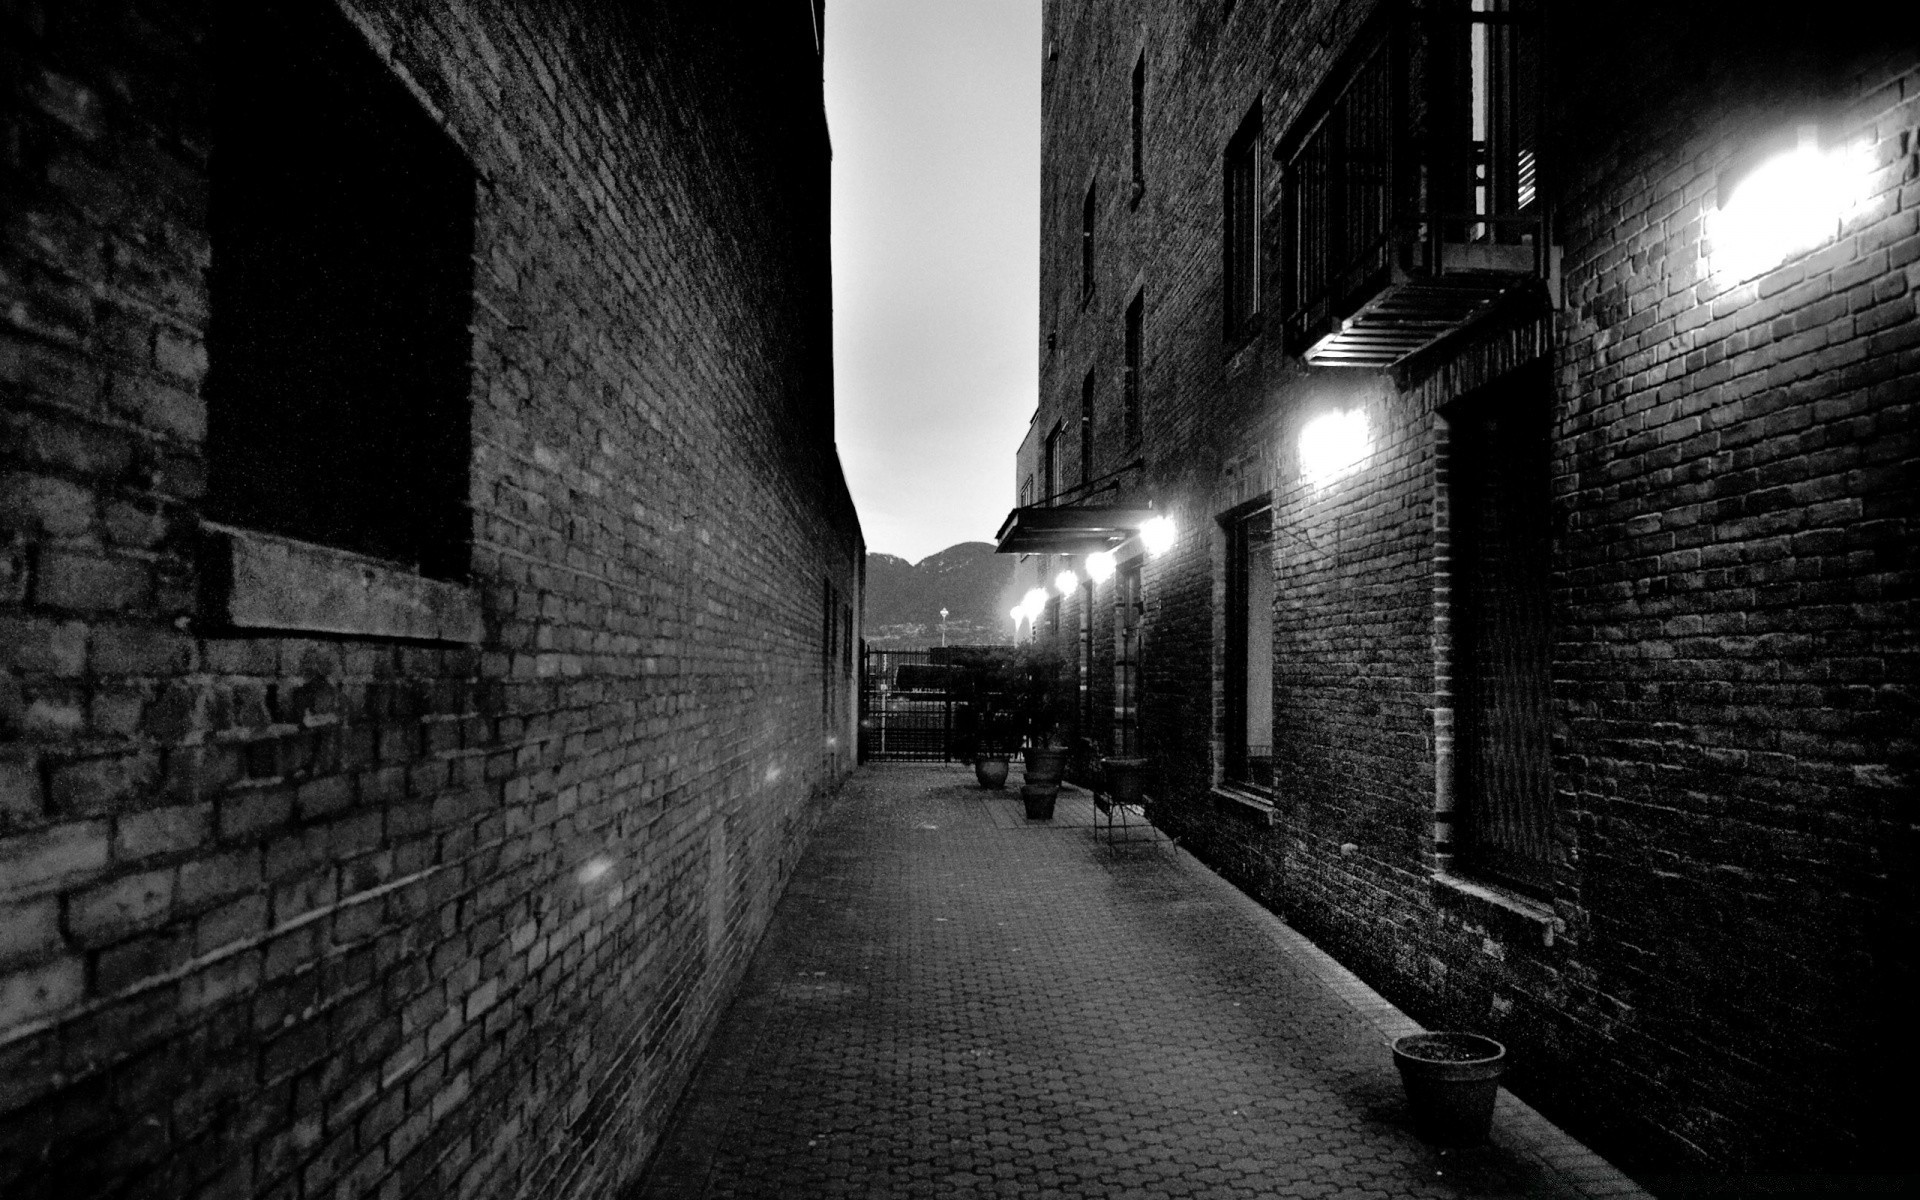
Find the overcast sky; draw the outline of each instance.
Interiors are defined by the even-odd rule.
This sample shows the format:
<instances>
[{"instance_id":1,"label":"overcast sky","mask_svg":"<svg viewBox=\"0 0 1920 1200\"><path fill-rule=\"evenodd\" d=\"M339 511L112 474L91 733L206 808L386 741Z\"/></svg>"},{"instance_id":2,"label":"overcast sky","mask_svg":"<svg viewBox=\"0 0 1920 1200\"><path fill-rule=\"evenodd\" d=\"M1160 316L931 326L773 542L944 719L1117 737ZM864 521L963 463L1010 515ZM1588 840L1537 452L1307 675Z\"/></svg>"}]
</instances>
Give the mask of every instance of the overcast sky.
<instances>
[{"instance_id":1,"label":"overcast sky","mask_svg":"<svg viewBox=\"0 0 1920 1200\"><path fill-rule=\"evenodd\" d=\"M1036 404L1037 360L1040 0L832 0L826 7L825 89L833 152L833 251L838 445L869 549L917 561L960 541L991 539L1014 501L1013 458Z\"/></svg>"}]
</instances>

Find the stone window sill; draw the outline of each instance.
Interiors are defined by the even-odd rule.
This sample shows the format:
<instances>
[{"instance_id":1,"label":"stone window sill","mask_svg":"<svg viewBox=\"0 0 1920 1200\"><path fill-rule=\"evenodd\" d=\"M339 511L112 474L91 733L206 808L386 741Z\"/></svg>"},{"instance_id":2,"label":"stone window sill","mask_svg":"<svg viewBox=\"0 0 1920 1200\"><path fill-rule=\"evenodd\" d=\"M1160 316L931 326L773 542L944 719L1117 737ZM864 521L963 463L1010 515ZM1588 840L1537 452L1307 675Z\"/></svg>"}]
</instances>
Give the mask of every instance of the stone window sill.
<instances>
[{"instance_id":1,"label":"stone window sill","mask_svg":"<svg viewBox=\"0 0 1920 1200\"><path fill-rule=\"evenodd\" d=\"M208 584L205 612L217 626L231 630L296 632L476 644L485 636L476 590L463 584L427 578L394 563L263 532L209 523L202 525L207 545L202 567Z\"/></svg>"},{"instance_id":2,"label":"stone window sill","mask_svg":"<svg viewBox=\"0 0 1920 1200\"><path fill-rule=\"evenodd\" d=\"M1444 871L1432 876L1436 900L1472 910L1480 919L1540 938L1541 945L1552 948L1557 932L1564 930L1564 923L1548 903Z\"/></svg>"},{"instance_id":3,"label":"stone window sill","mask_svg":"<svg viewBox=\"0 0 1920 1200\"><path fill-rule=\"evenodd\" d=\"M1216 786L1211 789L1211 794L1217 804L1231 812L1271 826L1276 820L1276 806L1272 798L1254 791L1241 789L1229 784Z\"/></svg>"}]
</instances>

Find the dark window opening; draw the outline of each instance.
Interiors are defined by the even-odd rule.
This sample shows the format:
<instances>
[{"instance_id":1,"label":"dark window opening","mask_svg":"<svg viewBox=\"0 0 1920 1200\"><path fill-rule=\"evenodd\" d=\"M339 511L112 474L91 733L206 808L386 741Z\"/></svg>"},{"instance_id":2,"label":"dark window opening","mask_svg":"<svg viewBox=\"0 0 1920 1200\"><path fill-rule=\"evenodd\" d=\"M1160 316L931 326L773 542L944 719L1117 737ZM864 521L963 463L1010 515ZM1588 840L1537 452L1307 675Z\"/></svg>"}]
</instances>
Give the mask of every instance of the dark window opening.
<instances>
[{"instance_id":1,"label":"dark window opening","mask_svg":"<svg viewBox=\"0 0 1920 1200\"><path fill-rule=\"evenodd\" d=\"M1131 81L1131 178L1133 186L1133 197L1136 202L1144 190L1144 104L1145 56L1144 51L1134 65Z\"/></svg>"},{"instance_id":2,"label":"dark window opening","mask_svg":"<svg viewBox=\"0 0 1920 1200\"><path fill-rule=\"evenodd\" d=\"M823 727L831 734L835 728L837 716L835 666L839 658L837 612L838 600L836 590L830 580L823 583L823 601L821 635L821 711Z\"/></svg>"},{"instance_id":3,"label":"dark window opening","mask_svg":"<svg viewBox=\"0 0 1920 1200\"><path fill-rule=\"evenodd\" d=\"M1125 357L1123 403L1124 436L1127 446L1137 445L1142 438L1142 386L1143 294L1137 292L1128 307L1125 317Z\"/></svg>"},{"instance_id":4,"label":"dark window opening","mask_svg":"<svg viewBox=\"0 0 1920 1200\"><path fill-rule=\"evenodd\" d=\"M1271 553L1272 519L1270 508L1232 518L1226 523L1227 553L1225 642L1224 777L1228 782L1265 790L1273 787L1273 615L1274 579Z\"/></svg>"},{"instance_id":5,"label":"dark window opening","mask_svg":"<svg viewBox=\"0 0 1920 1200\"><path fill-rule=\"evenodd\" d=\"M1461 861L1472 871L1532 892L1544 891L1550 882L1552 797L1549 726L1551 640L1549 592L1550 520L1548 384L1538 372L1456 405L1449 413L1448 481L1455 702L1456 830Z\"/></svg>"},{"instance_id":6,"label":"dark window opening","mask_svg":"<svg viewBox=\"0 0 1920 1200\"><path fill-rule=\"evenodd\" d=\"M467 160L330 3L271 3L237 7L221 27L212 162L208 454L211 515L227 522L403 563L436 577L461 577L468 561L469 376L474 180Z\"/></svg>"},{"instance_id":7,"label":"dark window opening","mask_svg":"<svg viewBox=\"0 0 1920 1200\"><path fill-rule=\"evenodd\" d=\"M1224 305L1226 337L1233 342L1250 335L1260 304L1260 172L1261 110L1256 104L1230 142L1224 158Z\"/></svg>"},{"instance_id":8,"label":"dark window opening","mask_svg":"<svg viewBox=\"0 0 1920 1200\"><path fill-rule=\"evenodd\" d=\"M1046 505L1052 505L1064 484L1064 474L1062 460L1062 442L1064 431L1062 424L1056 424L1046 437L1043 448L1042 475L1043 493L1039 503Z\"/></svg>"},{"instance_id":9,"label":"dark window opening","mask_svg":"<svg viewBox=\"0 0 1920 1200\"><path fill-rule=\"evenodd\" d=\"M1113 754L1124 757L1138 756L1141 749L1139 726L1141 670L1141 571L1137 561L1121 567L1116 576L1114 617L1115 655L1114 704L1112 738Z\"/></svg>"},{"instance_id":10,"label":"dark window opening","mask_svg":"<svg viewBox=\"0 0 1920 1200\"><path fill-rule=\"evenodd\" d=\"M1090 482L1093 477L1095 449L1095 379L1093 371L1089 371L1084 378L1081 400L1080 423L1080 483L1084 485Z\"/></svg>"},{"instance_id":11,"label":"dark window opening","mask_svg":"<svg viewBox=\"0 0 1920 1200\"><path fill-rule=\"evenodd\" d=\"M1096 208L1096 187L1090 182L1083 202L1081 298L1084 303L1094 293L1095 262L1094 232Z\"/></svg>"},{"instance_id":12,"label":"dark window opening","mask_svg":"<svg viewBox=\"0 0 1920 1200\"><path fill-rule=\"evenodd\" d=\"M1471 218L1449 223L1444 235L1449 241L1518 243L1530 236L1529 222L1515 219L1531 216L1537 193L1537 56L1527 44L1526 7L1511 0L1472 0L1454 11L1455 22L1440 26L1448 34L1435 38L1432 100L1438 145L1446 151L1435 155L1435 172L1446 211Z\"/></svg>"}]
</instances>

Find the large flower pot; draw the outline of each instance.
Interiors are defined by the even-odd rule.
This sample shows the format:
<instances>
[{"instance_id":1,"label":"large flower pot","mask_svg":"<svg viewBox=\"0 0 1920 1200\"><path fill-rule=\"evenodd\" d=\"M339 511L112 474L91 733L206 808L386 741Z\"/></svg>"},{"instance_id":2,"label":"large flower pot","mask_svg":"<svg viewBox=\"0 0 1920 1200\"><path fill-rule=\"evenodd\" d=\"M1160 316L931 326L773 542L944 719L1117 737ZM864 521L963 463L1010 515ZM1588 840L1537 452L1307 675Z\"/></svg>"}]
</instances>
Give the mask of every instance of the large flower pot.
<instances>
[{"instance_id":1,"label":"large flower pot","mask_svg":"<svg viewBox=\"0 0 1920 1200\"><path fill-rule=\"evenodd\" d=\"M1102 760L1105 776L1106 792L1114 804L1137 805L1142 802L1149 760L1142 758L1109 757Z\"/></svg>"},{"instance_id":2,"label":"large flower pot","mask_svg":"<svg viewBox=\"0 0 1920 1200\"><path fill-rule=\"evenodd\" d=\"M1025 810L1026 819L1030 821L1050 821L1053 816L1058 786L1042 786L1029 783L1022 786L1021 792Z\"/></svg>"},{"instance_id":3,"label":"large flower pot","mask_svg":"<svg viewBox=\"0 0 1920 1200\"><path fill-rule=\"evenodd\" d=\"M1001 754L989 754L983 753L975 756L974 762L977 781L982 788L991 789L1003 789L1009 774L1010 766L1008 756Z\"/></svg>"},{"instance_id":4,"label":"large flower pot","mask_svg":"<svg viewBox=\"0 0 1920 1200\"><path fill-rule=\"evenodd\" d=\"M1024 752L1025 760L1023 783L1031 785L1057 788L1061 781L1069 754L1066 748L1029 747Z\"/></svg>"},{"instance_id":5,"label":"large flower pot","mask_svg":"<svg viewBox=\"0 0 1920 1200\"><path fill-rule=\"evenodd\" d=\"M1488 1138L1499 1078L1505 1066L1506 1047L1491 1038L1459 1031L1406 1035L1393 1042L1394 1060L1401 1074L1416 1130L1425 1141L1442 1146L1464 1146L1482 1143Z\"/></svg>"}]
</instances>

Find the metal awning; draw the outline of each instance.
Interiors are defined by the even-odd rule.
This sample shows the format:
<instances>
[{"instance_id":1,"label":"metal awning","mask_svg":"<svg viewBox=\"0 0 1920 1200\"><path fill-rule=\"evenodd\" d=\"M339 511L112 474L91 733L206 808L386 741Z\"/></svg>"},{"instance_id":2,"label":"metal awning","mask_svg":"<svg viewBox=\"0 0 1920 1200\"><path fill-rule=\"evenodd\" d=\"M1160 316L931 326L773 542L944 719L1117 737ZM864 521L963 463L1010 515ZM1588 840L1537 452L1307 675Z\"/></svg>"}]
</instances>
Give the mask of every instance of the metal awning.
<instances>
[{"instance_id":1,"label":"metal awning","mask_svg":"<svg viewBox=\"0 0 1920 1200\"><path fill-rule=\"evenodd\" d=\"M1136 534L1141 526L1158 513L1152 508L1128 506L1027 506L1013 509L997 533L997 553L1087 554L1111 549Z\"/></svg>"}]
</instances>

